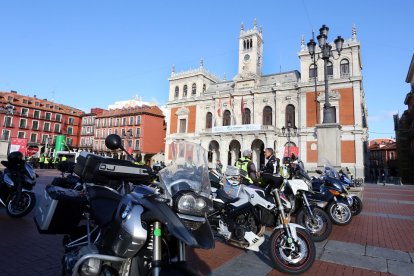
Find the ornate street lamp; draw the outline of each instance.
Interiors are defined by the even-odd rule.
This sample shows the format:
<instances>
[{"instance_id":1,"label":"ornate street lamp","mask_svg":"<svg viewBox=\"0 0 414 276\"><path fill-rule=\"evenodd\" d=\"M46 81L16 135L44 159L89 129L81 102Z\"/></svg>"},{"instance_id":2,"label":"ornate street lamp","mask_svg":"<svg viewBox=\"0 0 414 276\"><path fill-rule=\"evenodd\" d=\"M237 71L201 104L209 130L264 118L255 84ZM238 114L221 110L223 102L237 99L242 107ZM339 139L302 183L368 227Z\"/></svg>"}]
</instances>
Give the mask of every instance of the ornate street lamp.
<instances>
[{"instance_id":1,"label":"ornate street lamp","mask_svg":"<svg viewBox=\"0 0 414 276\"><path fill-rule=\"evenodd\" d=\"M322 58L324 61L324 70L325 92L325 102L323 112L323 124L330 123L336 123L336 114L335 107L331 106L329 102L328 85L328 69L327 71L328 62L331 57L336 60L339 59L342 50L344 39L339 35L334 41L338 55L335 59L332 49L332 45L327 42L329 29L326 25L322 25L320 29L320 33L317 37L318 42L321 52L317 54L317 59ZM316 44L313 38L307 44L309 53L314 60L314 63L316 63L315 57L316 53L315 52Z\"/></svg>"},{"instance_id":2,"label":"ornate street lamp","mask_svg":"<svg viewBox=\"0 0 414 276\"><path fill-rule=\"evenodd\" d=\"M290 137L295 136L297 136L297 127L295 126L292 127L292 125L290 121L288 121L287 126L288 127L283 126L281 129L282 131L282 135L287 137L288 139L288 156L290 159L290 145L291 145L290 141Z\"/></svg>"}]
</instances>

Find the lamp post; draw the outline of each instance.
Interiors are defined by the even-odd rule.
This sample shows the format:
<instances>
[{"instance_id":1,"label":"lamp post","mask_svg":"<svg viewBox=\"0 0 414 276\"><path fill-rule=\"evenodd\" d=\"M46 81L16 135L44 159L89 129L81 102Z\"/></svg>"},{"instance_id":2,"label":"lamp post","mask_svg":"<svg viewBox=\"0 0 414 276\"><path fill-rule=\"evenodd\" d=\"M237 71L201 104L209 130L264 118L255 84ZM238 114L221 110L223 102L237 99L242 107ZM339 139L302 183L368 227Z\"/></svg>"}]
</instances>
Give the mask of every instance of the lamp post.
<instances>
[{"instance_id":1,"label":"lamp post","mask_svg":"<svg viewBox=\"0 0 414 276\"><path fill-rule=\"evenodd\" d=\"M292 127L292 125L290 121L289 120L286 127L284 126L281 128L283 137L284 136L287 136L288 140L288 156L290 159L290 137L292 136L296 136L297 134L297 127L295 126Z\"/></svg>"},{"instance_id":2,"label":"lamp post","mask_svg":"<svg viewBox=\"0 0 414 276\"><path fill-rule=\"evenodd\" d=\"M329 29L326 25L322 25L320 29L320 33L317 38L321 52L316 55L318 55L318 59L321 58L324 60L324 70L325 92L325 102L323 112L323 124L332 123L336 123L336 114L335 107L331 106L329 102L328 85L328 75L327 68L328 62L331 57L335 59L333 54L332 47L327 41ZM315 52L316 44L314 40L315 39L311 39L307 44L309 53L315 62L316 62L314 58L316 54ZM340 35L334 41L338 55L338 59L341 53L344 40Z\"/></svg>"}]
</instances>

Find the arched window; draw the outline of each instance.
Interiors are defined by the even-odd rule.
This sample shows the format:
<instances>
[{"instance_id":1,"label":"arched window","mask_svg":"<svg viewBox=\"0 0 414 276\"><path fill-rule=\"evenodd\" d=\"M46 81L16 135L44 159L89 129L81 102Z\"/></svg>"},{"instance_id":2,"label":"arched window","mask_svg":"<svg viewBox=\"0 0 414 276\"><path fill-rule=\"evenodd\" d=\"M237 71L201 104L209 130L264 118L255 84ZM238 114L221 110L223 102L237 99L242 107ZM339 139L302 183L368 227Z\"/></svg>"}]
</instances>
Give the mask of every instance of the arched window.
<instances>
[{"instance_id":1,"label":"arched window","mask_svg":"<svg viewBox=\"0 0 414 276\"><path fill-rule=\"evenodd\" d=\"M242 124L250 124L251 122L251 114L250 109L246 108L244 108L244 111L242 115Z\"/></svg>"},{"instance_id":2,"label":"arched window","mask_svg":"<svg viewBox=\"0 0 414 276\"><path fill-rule=\"evenodd\" d=\"M207 92L206 91L206 84L203 84L203 93Z\"/></svg>"},{"instance_id":3,"label":"arched window","mask_svg":"<svg viewBox=\"0 0 414 276\"><path fill-rule=\"evenodd\" d=\"M223 126L227 126L231 125L231 114L229 110L225 110L223 114Z\"/></svg>"},{"instance_id":4,"label":"arched window","mask_svg":"<svg viewBox=\"0 0 414 276\"><path fill-rule=\"evenodd\" d=\"M183 97L187 97L187 85L184 85L183 90Z\"/></svg>"},{"instance_id":5,"label":"arched window","mask_svg":"<svg viewBox=\"0 0 414 276\"><path fill-rule=\"evenodd\" d=\"M177 98L178 98L179 94L179 88L177 85L175 88L175 92L174 97Z\"/></svg>"},{"instance_id":6,"label":"arched window","mask_svg":"<svg viewBox=\"0 0 414 276\"><path fill-rule=\"evenodd\" d=\"M196 85L194 82L192 85L192 95L196 95Z\"/></svg>"},{"instance_id":7,"label":"arched window","mask_svg":"<svg viewBox=\"0 0 414 276\"><path fill-rule=\"evenodd\" d=\"M272 108L270 106L266 106L265 108L264 106L263 113L263 125L272 125Z\"/></svg>"},{"instance_id":8,"label":"arched window","mask_svg":"<svg viewBox=\"0 0 414 276\"><path fill-rule=\"evenodd\" d=\"M293 105L289 104L286 108L285 119L285 127L287 127L289 122L291 123L291 127L294 127L296 125L295 120L295 107Z\"/></svg>"},{"instance_id":9,"label":"arched window","mask_svg":"<svg viewBox=\"0 0 414 276\"><path fill-rule=\"evenodd\" d=\"M209 111L206 115L206 129L208 129L212 128L212 113L210 112Z\"/></svg>"},{"instance_id":10,"label":"arched window","mask_svg":"<svg viewBox=\"0 0 414 276\"><path fill-rule=\"evenodd\" d=\"M349 77L349 71L350 73L349 66L349 61L346 59L342 59L340 62L340 76L343 77Z\"/></svg>"},{"instance_id":11,"label":"arched window","mask_svg":"<svg viewBox=\"0 0 414 276\"><path fill-rule=\"evenodd\" d=\"M332 78L333 76L333 65L331 61L328 61L327 64L327 72L328 78Z\"/></svg>"},{"instance_id":12,"label":"arched window","mask_svg":"<svg viewBox=\"0 0 414 276\"><path fill-rule=\"evenodd\" d=\"M309 68L309 78L317 78L317 66L315 64L311 64Z\"/></svg>"}]
</instances>

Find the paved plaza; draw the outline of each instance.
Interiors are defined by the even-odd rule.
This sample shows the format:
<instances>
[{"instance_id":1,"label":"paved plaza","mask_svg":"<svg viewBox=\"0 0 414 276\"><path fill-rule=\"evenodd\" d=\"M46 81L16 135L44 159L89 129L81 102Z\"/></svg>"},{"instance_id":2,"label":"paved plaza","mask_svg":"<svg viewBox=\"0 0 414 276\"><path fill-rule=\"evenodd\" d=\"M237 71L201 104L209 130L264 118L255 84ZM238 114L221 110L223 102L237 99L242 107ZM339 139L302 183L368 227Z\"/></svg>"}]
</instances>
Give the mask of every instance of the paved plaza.
<instances>
[{"instance_id":1,"label":"paved plaza","mask_svg":"<svg viewBox=\"0 0 414 276\"><path fill-rule=\"evenodd\" d=\"M306 275L413 275L414 267L414 194L414 186L402 186L365 184L363 195L364 211L347 226L342 227L334 226L332 234L327 241L317 244L317 260ZM0 208L0 276L7 275L13 276L30 275L54 276L60 275L61 267L60 263L63 254L62 235L39 235L33 220L33 213L21 219L12 219L7 216L5 210ZM266 243L261 246L262 251L258 253L240 249L217 242L214 250L188 249L189 264L203 275L283 275L272 268L267 252ZM40 176L35 190L39 195L44 188L58 173L52 170L39 171Z\"/></svg>"}]
</instances>

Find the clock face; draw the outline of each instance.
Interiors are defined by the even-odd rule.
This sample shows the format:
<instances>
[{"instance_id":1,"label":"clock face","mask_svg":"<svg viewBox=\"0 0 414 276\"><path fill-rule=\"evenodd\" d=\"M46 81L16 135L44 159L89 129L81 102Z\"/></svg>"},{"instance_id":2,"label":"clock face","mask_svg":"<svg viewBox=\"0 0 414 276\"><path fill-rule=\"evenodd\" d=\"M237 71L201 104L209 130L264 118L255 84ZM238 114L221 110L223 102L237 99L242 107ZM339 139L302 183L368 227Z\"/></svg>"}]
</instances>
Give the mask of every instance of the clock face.
<instances>
[{"instance_id":1,"label":"clock face","mask_svg":"<svg viewBox=\"0 0 414 276\"><path fill-rule=\"evenodd\" d=\"M250 55L249 54L245 54L244 57L244 61L247 62L250 60Z\"/></svg>"}]
</instances>

